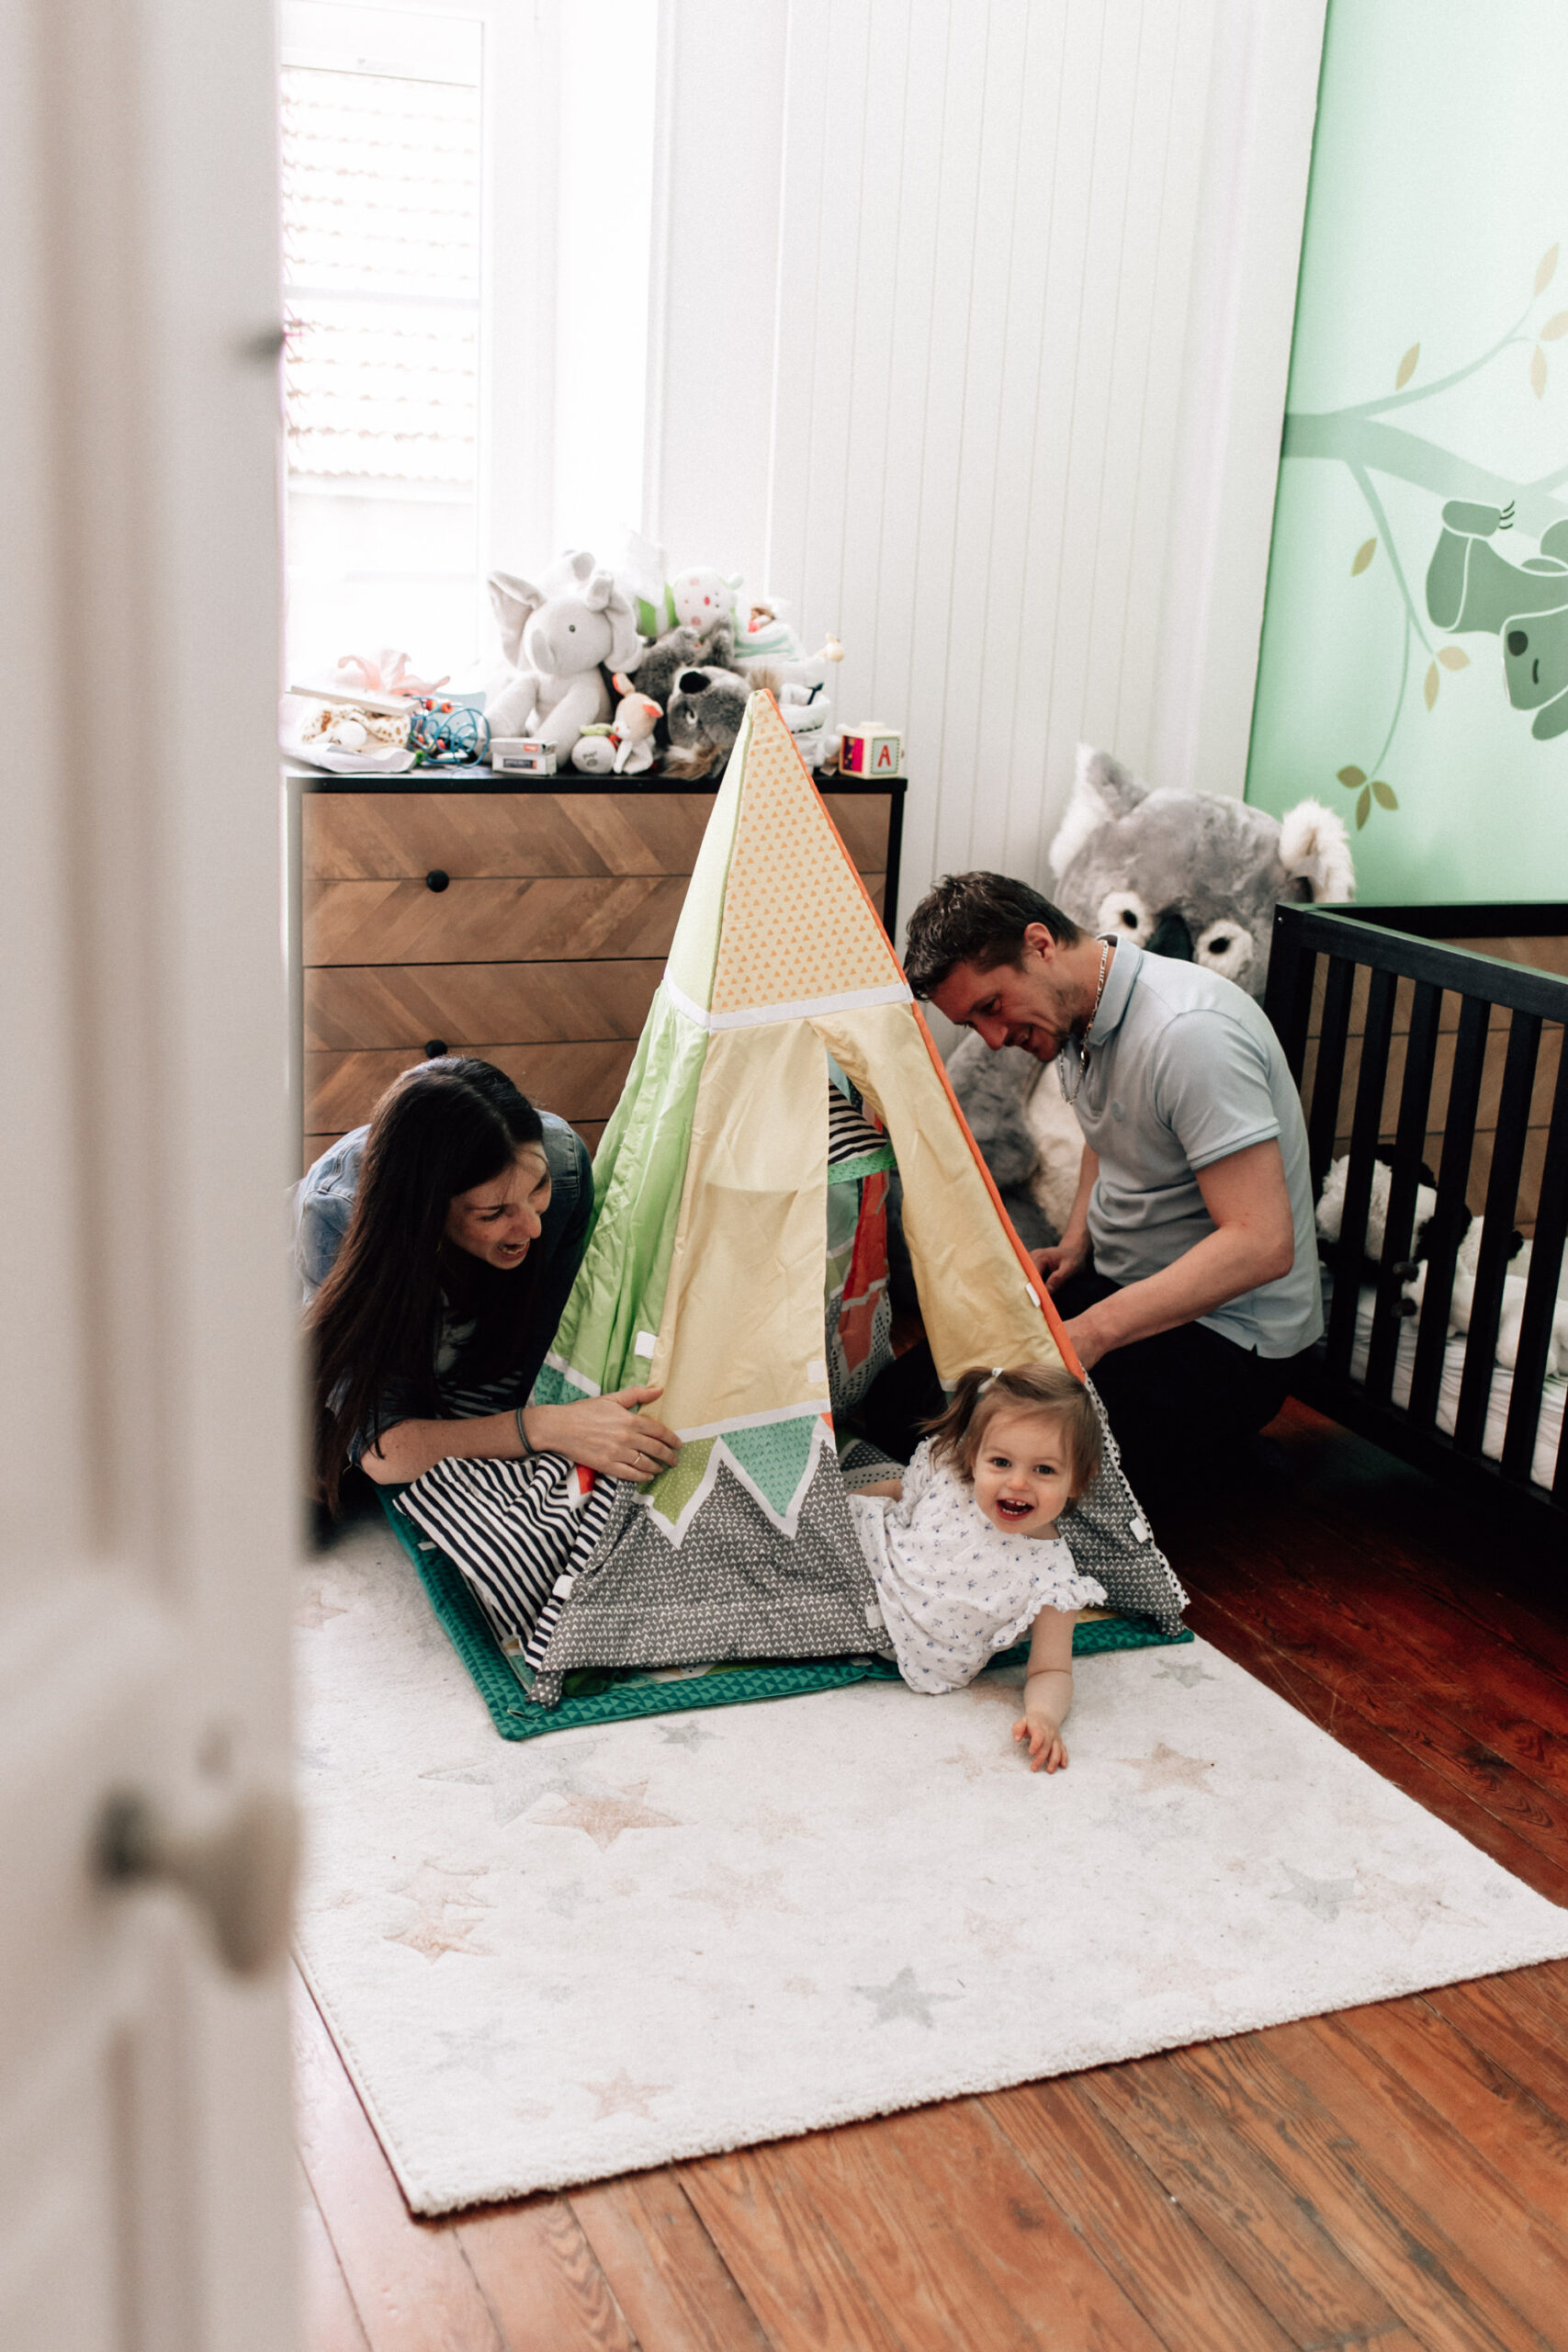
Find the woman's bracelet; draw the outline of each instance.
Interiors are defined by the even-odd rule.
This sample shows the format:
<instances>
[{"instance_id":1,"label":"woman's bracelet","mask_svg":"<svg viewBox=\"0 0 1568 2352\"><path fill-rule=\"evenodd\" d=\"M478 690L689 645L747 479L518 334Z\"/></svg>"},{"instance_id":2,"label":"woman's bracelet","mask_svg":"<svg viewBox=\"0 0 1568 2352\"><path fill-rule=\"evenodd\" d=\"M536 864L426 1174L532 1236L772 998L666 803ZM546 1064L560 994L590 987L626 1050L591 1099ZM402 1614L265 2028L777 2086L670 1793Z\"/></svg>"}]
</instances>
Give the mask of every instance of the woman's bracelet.
<instances>
[{"instance_id":1,"label":"woman's bracelet","mask_svg":"<svg viewBox=\"0 0 1568 2352\"><path fill-rule=\"evenodd\" d=\"M533 1457L537 1450L528 1438L524 1422L525 1406L515 1406L513 1416L516 1431L522 1449L523 1459Z\"/></svg>"}]
</instances>

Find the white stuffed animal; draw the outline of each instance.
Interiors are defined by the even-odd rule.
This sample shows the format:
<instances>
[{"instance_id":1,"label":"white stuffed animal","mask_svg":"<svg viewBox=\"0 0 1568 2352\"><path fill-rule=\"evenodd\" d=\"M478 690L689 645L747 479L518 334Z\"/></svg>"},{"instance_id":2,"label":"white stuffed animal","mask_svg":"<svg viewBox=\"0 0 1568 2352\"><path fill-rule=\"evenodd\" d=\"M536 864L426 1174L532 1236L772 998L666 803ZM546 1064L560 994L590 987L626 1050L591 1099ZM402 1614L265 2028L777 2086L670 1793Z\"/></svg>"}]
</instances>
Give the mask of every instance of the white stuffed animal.
<instances>
[{"instance_id":1,"label":"white stuffed animal","mask_svg":"<svg viewBox=\"0 0 1568 2352\"><path fill-rule=\"evenodd\" d=\"M615 709L612 734L617 746L613 765L616 774L638 775L651 768L654 757L654 733L662 713L661 706L651 696L638 691L626 675L617 673L613 683L621 698Z\"/></svg>"},{"instance_id":2,"label":"white stuffed animal","mask_svg":"<svg viewBox=\"0 0 1568 2352\"><path fill-rule=\"evenodd\" d=\"M491 600L498 620L506 667L487 695L486 711L492 737L534 736L555 750L560 762L568 759L584 727L608 720L612 704L601 671L630 668L641 648L630 601L610 572L583 549L566 553L537 585L498 571L490 576Z\"/></svg>"}]
</instances>

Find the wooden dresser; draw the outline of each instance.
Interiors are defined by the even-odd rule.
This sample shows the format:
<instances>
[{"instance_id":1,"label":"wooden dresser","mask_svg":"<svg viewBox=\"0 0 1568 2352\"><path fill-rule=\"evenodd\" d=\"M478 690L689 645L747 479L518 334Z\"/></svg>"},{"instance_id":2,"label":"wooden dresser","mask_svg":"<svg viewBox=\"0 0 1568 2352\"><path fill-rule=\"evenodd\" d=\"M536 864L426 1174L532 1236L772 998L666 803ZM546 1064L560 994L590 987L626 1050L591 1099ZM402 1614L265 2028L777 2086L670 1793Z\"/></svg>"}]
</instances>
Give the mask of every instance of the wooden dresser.
<instances>
[{"instance_id":1,"label":"wooden dresser","mask_svg":"<svg viewBox=\"0 0 1568 2352\"><path fill-rule=\"evenodd\" d=\"M291 906L301 1047L296 1081L304 1166L367 1114L395 1074L438 1051L473 1052L502 1066L532 1098L568 1119L593 1148L618 1096L669 948L716 786L629 786L621 779L494 777L485 769L446 776L426 771L398 778L290 775ZM825 803L879 911L895 906L905 782L830 778Z\"/></svg>"}]
</instances>

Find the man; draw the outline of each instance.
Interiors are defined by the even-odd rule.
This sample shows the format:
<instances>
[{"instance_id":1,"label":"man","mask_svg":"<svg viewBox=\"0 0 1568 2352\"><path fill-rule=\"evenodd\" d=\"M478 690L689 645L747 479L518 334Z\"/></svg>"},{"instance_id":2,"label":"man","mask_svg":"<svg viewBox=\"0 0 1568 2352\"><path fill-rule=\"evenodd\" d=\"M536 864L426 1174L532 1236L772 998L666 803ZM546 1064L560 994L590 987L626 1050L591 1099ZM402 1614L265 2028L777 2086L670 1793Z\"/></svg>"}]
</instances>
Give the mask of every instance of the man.
<instances>
[{"instance_id":1,"label":"man","mask_svg":"<svg viewBox=\"0 0 1568 2352\"><path fill-rule=\"evenodd\" d=\"M1275 1416L1288 1392L1292 1361L1320 1336L1323 1325L1304 1118L1279 1043L1258 1005L1233 983L1190 962L1149 956L1129 940L1091 937L1027 884L979 871L942 879L908 920L906 967L912 989L995 1050L1011 1045L1053 1062L1086 1136L1077 1199L1059 1245L1034 1253L1081 1363L1095 1376L1134 1487L1213 1474L1234 1446Z\"/></svg>"}]
</instances>

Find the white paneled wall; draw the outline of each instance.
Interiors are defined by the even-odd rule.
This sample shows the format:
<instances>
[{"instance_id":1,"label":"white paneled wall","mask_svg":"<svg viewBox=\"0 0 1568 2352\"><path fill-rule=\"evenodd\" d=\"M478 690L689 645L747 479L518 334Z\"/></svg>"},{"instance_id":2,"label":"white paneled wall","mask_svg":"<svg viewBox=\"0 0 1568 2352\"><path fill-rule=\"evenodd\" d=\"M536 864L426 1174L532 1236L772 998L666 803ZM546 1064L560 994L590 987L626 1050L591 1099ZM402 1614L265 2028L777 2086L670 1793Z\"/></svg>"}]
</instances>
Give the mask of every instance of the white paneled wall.
<instances>
[{"instance_id":1,"label":"white paneled wall","mask_svg":"<svg viewBox=\"0 0 1568 2352\"><path fill-rule=\"evenodd\" d=\"M1282 0L762 0L724 12L663 0L647 481L648 524L677 563L716 560L786 599L809 643L835 629L845 645L839 713L903 725L909 782L903 912L937 871L985 863L1041 879L1080 735L1144 766L1157 749L1164 779L1241 790L1311 125L1323 0L1296 0L1289 75L1269 98ZM1195 691L1222 513L1225 579L1246 576L1240 625L1252 650L1228 662L1229 707L1216 718ZM1235 332L1235 219L1247 196L1247 157L1275 191L1271 290ZM1200 401L1182 397L1194 366L1213 376L1216 320L1228 335L1224 381ZM1235 510L1235 443L1269 453Z\"/></svg>"}]
</instances>

